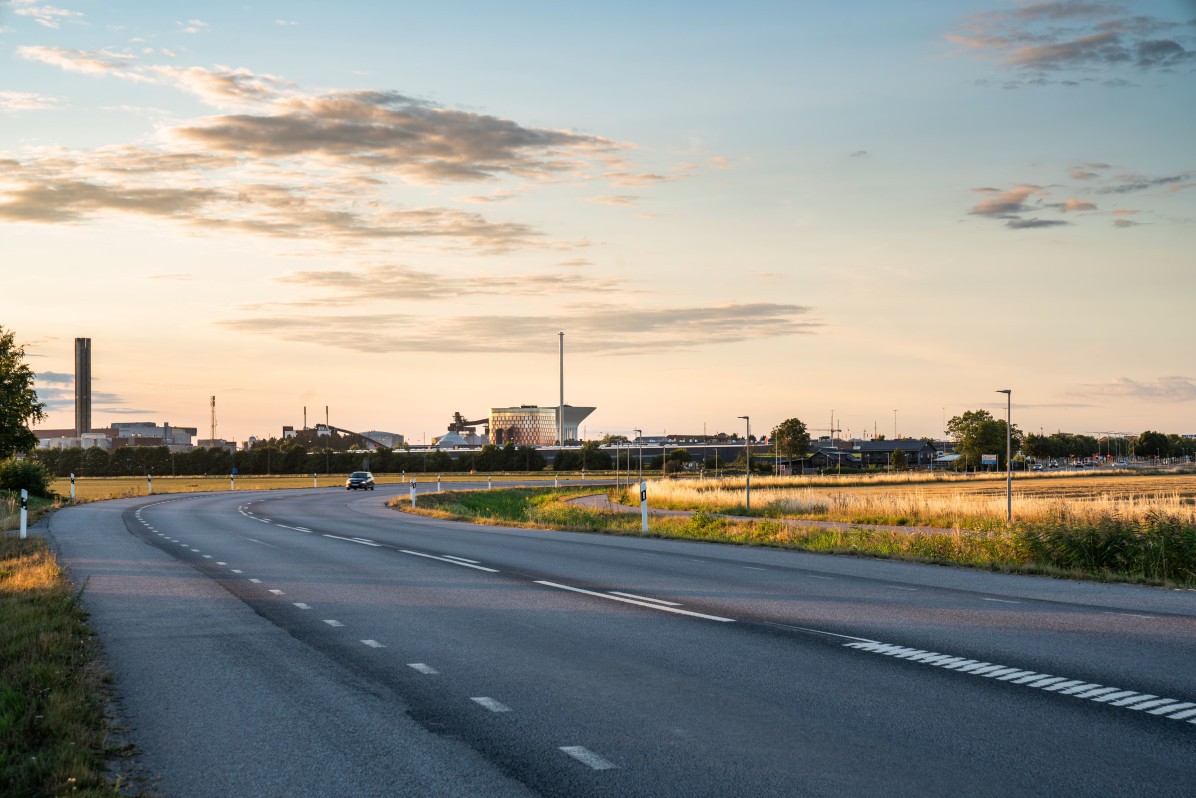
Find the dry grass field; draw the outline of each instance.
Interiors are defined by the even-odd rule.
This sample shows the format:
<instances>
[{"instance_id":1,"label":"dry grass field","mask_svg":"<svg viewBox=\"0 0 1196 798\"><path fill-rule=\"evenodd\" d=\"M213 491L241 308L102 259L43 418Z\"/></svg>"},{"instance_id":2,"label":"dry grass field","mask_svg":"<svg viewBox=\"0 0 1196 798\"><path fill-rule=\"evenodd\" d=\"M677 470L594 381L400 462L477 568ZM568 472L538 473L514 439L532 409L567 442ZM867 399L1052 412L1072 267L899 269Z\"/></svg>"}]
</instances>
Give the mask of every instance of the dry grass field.
<instances>
[{"instance_id":1,"label":"dry grass field","mask_svg":"<svg viewBox=\"0 0 1196 798\"><path fill-rule=\"evenodd\" d=\"M886 479L870 482L852 478L769 477L753 479L752 502L754 513L767 516L884 524L907 524L960 528L986 522L1003 521L1006 513L1006 488L1004 478L986 476L904 480ZM1018 477L1013 484L1013 514L1018 521L1043 522L1064 517L1079 521L1096 521L1110 516L1131 521L1161 515L1196 522L1196 474L1141 474L1113 473L1030 475ZM743 478L700 481L654 481L649 487L649 503L655 507L726 512L742 510L744 503Z\"/></svg>"}]
</instances>

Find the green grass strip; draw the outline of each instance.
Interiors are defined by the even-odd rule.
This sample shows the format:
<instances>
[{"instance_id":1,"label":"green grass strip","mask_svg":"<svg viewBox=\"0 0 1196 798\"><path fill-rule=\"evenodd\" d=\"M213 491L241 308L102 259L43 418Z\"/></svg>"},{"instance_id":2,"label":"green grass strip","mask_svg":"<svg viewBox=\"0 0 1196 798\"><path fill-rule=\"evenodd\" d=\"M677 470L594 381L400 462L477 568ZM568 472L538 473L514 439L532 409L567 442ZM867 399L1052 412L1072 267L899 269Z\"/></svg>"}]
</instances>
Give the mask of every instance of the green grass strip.
<instances>
[{"instance_id":1,"label":"green grass strip","mask_svg":"<svg viewBox=\"0 0 1196 798\"><path fill-rule=\"evenodd\" d=\"M1196 588L1196 524L1160 515L1143 521L1110 517L1094 524L1061 516L1048 523L987 525L977 530L890 530L856 526L832 530L767 518L737 520L702 511L683 517L651 517L648 537L775 547L822 553L879 557L1020 573L1033 573L1070 578ZM592 488L545 489L521 488L484 491L458 491L418 496L416 513L477 523L636 536L641 535L639 514L587 509L565 500L595 493ZM390 504L409 511L408 499L395 499Z\"/></svg>"},{"instance_id":2,"label":"green grass strip","mask_svg":"<svg viewBox=\"0 0 1196 798\"><path fill-rule=\"evenodd\" d=\"M107 736L103 712L105 672L93 658L94 643L77 595L63 576L45 541L37 536L21 540L10 534L0 536L0 794L7 796L49 796L53 795L110 796L121 794L108 777L105 762Z\"/></svg>"}]
</instances>

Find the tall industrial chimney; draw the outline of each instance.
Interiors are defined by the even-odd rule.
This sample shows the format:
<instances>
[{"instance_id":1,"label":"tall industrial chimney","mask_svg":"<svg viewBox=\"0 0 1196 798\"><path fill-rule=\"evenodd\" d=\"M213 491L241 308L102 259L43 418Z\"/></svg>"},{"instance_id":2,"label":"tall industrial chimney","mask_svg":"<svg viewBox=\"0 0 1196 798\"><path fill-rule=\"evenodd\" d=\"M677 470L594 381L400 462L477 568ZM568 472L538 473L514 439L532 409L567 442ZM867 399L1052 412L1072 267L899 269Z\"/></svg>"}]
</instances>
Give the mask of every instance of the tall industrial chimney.
<instances>
[{"instance_id":1,"label":"tall industrial chimney","mask_svg":"<svg viewBox=\"0 0 1196 798\"><path fill-rule=\"evenodd\" d=\"M216 445L216 432L217 428L216 413L216 397L211 395L210 404L211 411L210 416L210 437L211 441L210 446L215 447Z\"/></svg>"},{"instance_id":2,"label":"tall industrial chimney","mask_svg":"<svg viewBox=\"0 0 1196 798\"><path fill-rule=\"evenodd\" d=\"M91 432L92 427L91 358L91 338L75 338L75 432L77 436L81 436L85 433Z\"/></svg>"}]
</instances>

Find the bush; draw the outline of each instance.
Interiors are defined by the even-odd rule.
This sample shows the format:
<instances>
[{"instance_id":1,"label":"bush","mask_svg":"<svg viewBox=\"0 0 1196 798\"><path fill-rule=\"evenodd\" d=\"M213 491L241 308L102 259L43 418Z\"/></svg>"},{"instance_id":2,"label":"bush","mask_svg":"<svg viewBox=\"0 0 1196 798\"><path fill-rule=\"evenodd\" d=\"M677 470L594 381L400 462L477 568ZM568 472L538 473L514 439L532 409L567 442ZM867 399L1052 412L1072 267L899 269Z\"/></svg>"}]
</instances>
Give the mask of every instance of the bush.
<instances>
[{"instance_id":1,"label":"bush","mask_svg":"<svg viewBox=\"0 0 1196 798\"><path fill-rule=\"evenodd\" d=\"M50 489L51 476L48 469L40 462L32 459L18 460L12 458L0 462L0 490L7 490L15 492L25 489L32 495L48 498L52 495Z\"/></svg>"}]
</instances>

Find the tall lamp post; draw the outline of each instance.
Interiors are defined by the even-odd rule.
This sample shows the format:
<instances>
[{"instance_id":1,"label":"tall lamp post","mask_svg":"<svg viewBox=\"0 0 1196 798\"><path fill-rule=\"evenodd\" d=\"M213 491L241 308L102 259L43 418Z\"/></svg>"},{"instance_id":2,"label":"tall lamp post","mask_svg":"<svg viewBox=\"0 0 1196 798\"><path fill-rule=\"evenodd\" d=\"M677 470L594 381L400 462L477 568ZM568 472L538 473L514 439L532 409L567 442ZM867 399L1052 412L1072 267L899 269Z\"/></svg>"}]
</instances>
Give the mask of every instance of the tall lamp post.
<instances>
[{"instance_id":1,"label":"tall lamp post","mask_svg":"<svg viewBox=\"0 0 1196 798\"><path fill-rule=\"evenodd\" d=\"M637 443L639 455L638 476L638 481L642 483L643 481L643 471L642 448L642 429L633 429L637 436Z\"/></svg>"},{"instance_id":2,"label":"tall lamp post","mask_svg":"<svg viewBox=\"0 0 1196 798\"><path fill-rule=\"evenodd\" d=\"M1007 396L1007 450L1006 454L1007 476L1007 521L1011 523L1012 517L1011 484L1012 467L1011 458L1011 389L1001 389L994 392L1003 393Z\"/></svg>"},{"instance_id":3,"label":"tall lamp post","mask_svg":"<svg viewBox=\"0 0 1196 798\"><path fill-rule=\"evenodd\" d=\"M746 500L745 505L747 510L750 511L750 419L748 415L737 417L745 420L746 425L745 442L745 462L746 466L745 471L745 486Z\"/></svg>"}]
</instances>

